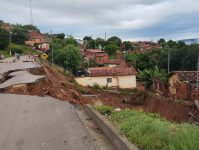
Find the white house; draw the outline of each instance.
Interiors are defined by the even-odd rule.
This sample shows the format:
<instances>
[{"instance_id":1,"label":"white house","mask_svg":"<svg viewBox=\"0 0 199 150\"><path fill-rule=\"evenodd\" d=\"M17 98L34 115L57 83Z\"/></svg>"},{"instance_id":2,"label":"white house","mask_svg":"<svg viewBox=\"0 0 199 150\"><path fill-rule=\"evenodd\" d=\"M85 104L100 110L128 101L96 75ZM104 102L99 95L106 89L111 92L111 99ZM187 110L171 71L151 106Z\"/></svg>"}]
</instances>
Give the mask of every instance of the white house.
<instances>
[{"instance_id":1,"label":"white house","mask_svg":"<svg viewBox=\"0 0 199 150\"><path fill-rule=\"evenodd\" d=\"M95 83L101 86L102 87L110 87L129 88L136 88L136 77L137 73L135 69L134 68L130 68L126 66L120 66L118 67L102 67L90 68L87 70L88 74L88 76L86 77L79 77L75 78L76 82L81 85L84 86L93 86Z\"/></svg>"}]
</instances>

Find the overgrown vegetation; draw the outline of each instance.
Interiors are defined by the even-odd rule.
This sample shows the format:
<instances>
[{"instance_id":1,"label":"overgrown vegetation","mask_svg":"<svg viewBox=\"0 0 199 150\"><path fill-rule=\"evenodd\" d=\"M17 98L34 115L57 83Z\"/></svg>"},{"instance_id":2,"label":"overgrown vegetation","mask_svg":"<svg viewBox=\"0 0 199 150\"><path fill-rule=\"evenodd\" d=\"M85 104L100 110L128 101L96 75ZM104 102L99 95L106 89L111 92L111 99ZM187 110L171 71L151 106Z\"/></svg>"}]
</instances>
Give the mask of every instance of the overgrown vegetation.
<instances>
[{"instance_id":1,"label":"overgrown vegetation","mask_svg":"<svg viewBox=\"0 0 199 150\"><path fill-rule=\"evenodd\" d=\"M11 52L13 56L15 53L24 54L38 54L38 52L34 50L33 50L29 47L25 45L16 44L12 43L11 46ZM5 58L8 57L10 57L10 52L9 48L8 48L4 50L0 50L0 54L3 54Z\"/></svg>"},{"instance_id":2,"label":"overgrown vegetation","mask_svg":"<svg viewBox=\"0 0 199 150\"><path fill-rule=\"evenodd\" d=\"M182 41L177 42L170 40L166 42L164 39L161 39L157 42L163 47L159 49L152 49L140 54L125 54L125 60L128 62L133 62L135 67L138 71L138 78L144 83L145 83L146 87L150 87L151 86L153 82L151 81L154 79L164 79L167 77L168 67L168 54L170 54L170 72L173 71L184 71L182 70L192 71L197 70L197 57L199 50L199 44L186 45L185 43L181 42Z\"/></svg>"},{"instance_id":3,"label":"overgrown vegetation","mask_svg":"<svg viewBox=\"0 0 199 150\"><path fill-rule=\"evenodd\" d=\"M199 127L193 124L184 123L180 124L172 123L160 118L160 116L156 114L142 112L134 110L127 109L119 111L113 111L113 108L109 106L98 106L94 108L103 114L109 114L110 119L119 129L131 142L137 144L140 149L145 150L198 150L198 146L199 142L198 138L199 136Z\"/></svg>"}]
</instances>

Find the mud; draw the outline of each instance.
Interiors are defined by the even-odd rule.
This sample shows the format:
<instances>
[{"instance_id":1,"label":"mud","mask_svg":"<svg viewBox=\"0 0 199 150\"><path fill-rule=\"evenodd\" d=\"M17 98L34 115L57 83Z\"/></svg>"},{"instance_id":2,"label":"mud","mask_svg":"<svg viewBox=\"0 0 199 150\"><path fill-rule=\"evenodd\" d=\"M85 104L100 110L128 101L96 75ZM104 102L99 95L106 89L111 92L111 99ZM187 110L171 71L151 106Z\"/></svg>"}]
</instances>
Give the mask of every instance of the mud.
<instances>
[{"instance_id":1,"label":"mud","mask_svg":"<svg viewBox=\"0 0 199 150\"><path fill-rule=\"evenodd\" d=\"M189 122L198 124L199 122L199 111L198 113L197 108L192 100L191 102L190 100L189 104L182 103L180 104L177 103L173 100L164 100L156 98L153 96L148 96L143 106L143 110L147 112L158 113L160 114L160 116L170 121L175 122Z\"/></svg>"},{"instance_id":2,"label":"mud","mask_svg":"<svg viewBox=\"0 0 199 150\"><path fill-rule=\"evenodd\" d=\"M0 92L5 93L23 94L26 95L51 96L64 101L68 101L72 103L77 104L84 106L86 104L100 103L113 106L119 108L132 108L141 109L147 112L159 113L162 117L170 121L175 122L186 122L199 123L199 114L197 110L196 105L195 107L192 101L190 105L184 104L178 104L171 100L163 99L157 96L153 96L149 95L144 92L135 91L134 94L111 93L100 90L96 90L88 87L83 87L76 84L72 76L66 76L62 73L56 69L46 65L41 68L36 68L27 70L32 74L37 75L45 75L47 78L37 81L39 82L29 84L17 85L1 90ZM90 95L97 95L95 96L82 96L83 94Z\"/></svg>"}]
</instances>

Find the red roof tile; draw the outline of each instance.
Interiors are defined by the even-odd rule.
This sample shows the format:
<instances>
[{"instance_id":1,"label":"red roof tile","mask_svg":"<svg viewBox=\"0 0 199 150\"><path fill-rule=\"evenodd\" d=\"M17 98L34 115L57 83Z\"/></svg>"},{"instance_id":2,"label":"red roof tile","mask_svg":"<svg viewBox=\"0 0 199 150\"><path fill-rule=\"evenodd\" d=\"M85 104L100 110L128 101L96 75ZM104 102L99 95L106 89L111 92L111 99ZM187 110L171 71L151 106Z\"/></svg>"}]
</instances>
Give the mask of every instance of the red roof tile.
<instances>
[{"instance_id":1,"label":"red roof tile","mask_svg":"<svg viewBox=\"0 0 199 150\"><path fill-rule=\"evenodd\" d=\"M96 53L103 53L105 52L99 49L86 49L86 51Z\"/></svg>"},{"instance_id":2,"label":"red roof tile","mask_svg":"<svg viewBox=\"0 0 199 150\"><path fill-rule=\"evenodd\" d=\"M184 81L195 82L197 81L197 71L174 71L169 74L172 75L174 74L177 75L177 76L180 81Z\"/></svg>"},{"instance_id":3,"label":"red roof tile","mask_svg":"<svg viewBox=\"0 0 199 150\"><path fill-rule=\"evenodd\" d=\"M105 64L116 64L117 65L121 64L123 60L121 59L110 59L106 61Z\"/></svg>"},{"instance_id":4,"label":"red roof tile","mask_svg":"<svg viewBox=\"0 0 199 150\"><path fill-rule=\"evenodd\" d=\"M133 68L122 68L116 67L118 68L104 67L97 67L95 68L89 68L88 71L90 75L90 76L94 77L99 76L121 76L132 75L136 75L137 73L135 69Z\"/></svg>"}]
</instances>

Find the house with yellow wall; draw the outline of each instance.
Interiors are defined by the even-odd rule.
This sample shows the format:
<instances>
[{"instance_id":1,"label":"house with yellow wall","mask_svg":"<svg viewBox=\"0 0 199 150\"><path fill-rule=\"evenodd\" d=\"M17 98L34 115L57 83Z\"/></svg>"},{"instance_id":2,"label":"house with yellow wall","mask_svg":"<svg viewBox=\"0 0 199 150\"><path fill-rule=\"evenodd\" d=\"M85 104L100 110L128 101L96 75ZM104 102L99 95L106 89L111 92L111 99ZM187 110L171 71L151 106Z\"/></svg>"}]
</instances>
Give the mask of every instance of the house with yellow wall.
<instances>
[{"instance_id":1,"label":"house with yellow wall","mask_svg":"<svg viewBox=\"0 0 199 150\"><path fill-rule=\"evenodd\" d=\"M126 89L129 88L136 88L136 77L137 73L135 69L125 66L122 67L122 65L118 67L100 67L90 68L86 71L88 75L84 77L79 77L75 78L76 82L81 85L84 86L93 86L96 84L97 84L101 87L114 87Z\"/></svg>"}]
</instances>

